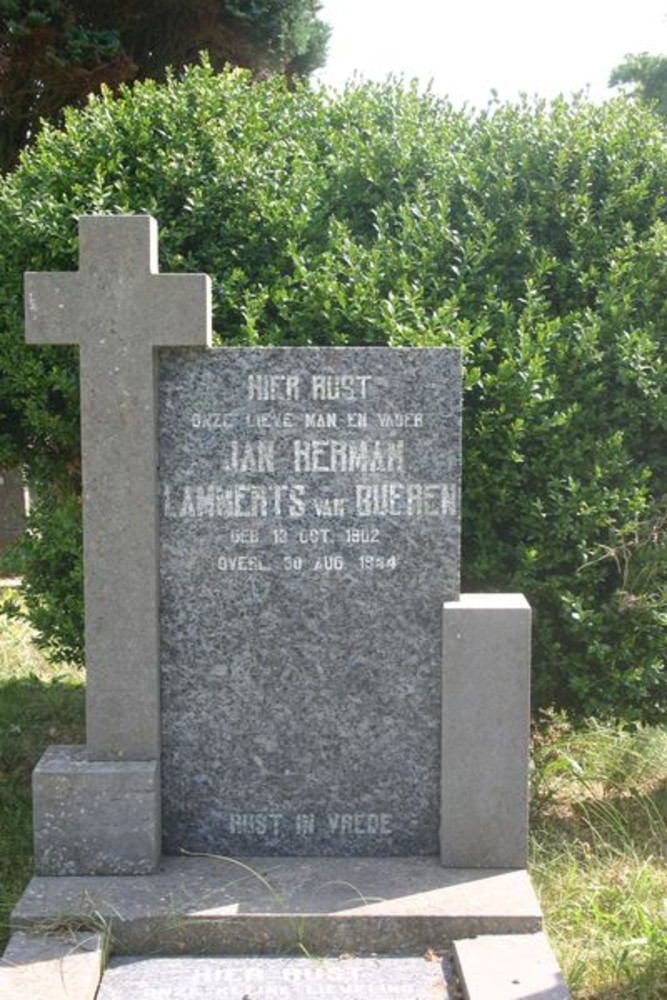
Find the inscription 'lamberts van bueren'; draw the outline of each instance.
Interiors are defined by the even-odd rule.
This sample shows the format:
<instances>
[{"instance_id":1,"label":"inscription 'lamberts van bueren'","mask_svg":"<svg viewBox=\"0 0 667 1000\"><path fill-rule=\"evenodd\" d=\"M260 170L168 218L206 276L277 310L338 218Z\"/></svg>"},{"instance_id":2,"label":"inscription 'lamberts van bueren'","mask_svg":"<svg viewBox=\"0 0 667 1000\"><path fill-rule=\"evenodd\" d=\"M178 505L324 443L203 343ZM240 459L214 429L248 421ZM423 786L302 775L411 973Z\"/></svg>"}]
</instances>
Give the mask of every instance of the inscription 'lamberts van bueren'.
<instances>
[{"instance_id":1,"label":"inscription 'lamberts van bueren'","mask_svg":"<svg viewBox=\"0 0 667 1000\"><path fill-rule=\"evenodd\" d=\"M234 854L434 854L438 848L440 748L441 605L459 595L460 361L455 349L296 349L164 351L160 365L161 627L163 812L166 849L206 850Z\"/></svg>"}]
</instances>

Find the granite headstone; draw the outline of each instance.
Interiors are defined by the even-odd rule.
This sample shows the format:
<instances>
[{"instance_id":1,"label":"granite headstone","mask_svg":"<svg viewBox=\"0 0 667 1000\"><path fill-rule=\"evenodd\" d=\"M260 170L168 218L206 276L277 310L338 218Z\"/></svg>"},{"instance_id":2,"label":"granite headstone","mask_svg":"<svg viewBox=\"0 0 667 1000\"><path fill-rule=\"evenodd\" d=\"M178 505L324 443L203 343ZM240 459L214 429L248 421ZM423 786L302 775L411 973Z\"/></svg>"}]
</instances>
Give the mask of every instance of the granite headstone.
<instances>
[{"instance_id":1,"label":"granite headstone","mask_svg":"<svg viewBox=\"0 0 667 1000\"><path fill-rule=\"evenodd\" d=\"M437 854L440 817L441 613L443 602L459 598L460 358L457 349L280 348L163 352L160 365L161 623L163 833L166 850L214 851L228 854L351 855Z\"/></svg>"},{"instance_id":2,"label":"granite headstone","mask_svg":"<svg viewBox=\"0 0 667 1000\"><path fill-rule=\"evenodd\" d=\"M19 539L24 529L26 512L25 491L20 469L14 468L0 468L0 555L11 545Z\"/></svg>"}]
</instances>

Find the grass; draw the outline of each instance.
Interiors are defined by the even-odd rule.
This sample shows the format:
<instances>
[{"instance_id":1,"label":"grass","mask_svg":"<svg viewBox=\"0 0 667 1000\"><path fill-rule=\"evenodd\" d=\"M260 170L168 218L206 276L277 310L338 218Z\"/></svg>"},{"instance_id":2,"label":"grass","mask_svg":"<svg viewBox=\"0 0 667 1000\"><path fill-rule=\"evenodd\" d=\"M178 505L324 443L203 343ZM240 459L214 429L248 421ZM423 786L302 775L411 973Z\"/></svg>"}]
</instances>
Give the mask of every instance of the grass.
<instances>
[{"instance_id":1,"label":"grass","mask_svg":"<svg viewBox=\"0 0 667 1000\"><path fill-rule=\"evenodd\" d=\"M646 727L633 730L592 721L576 730L563 717L552 713L536 727L533 740L531 843L531 874L544 910L547 931L575 1000L667 1000L667 729ZM9 914L32 871L30 773L47 744L84 742L84 692L80 671L50 665L32 645L29 628L0 616L0 951L5 944Z\"/></svg>"},{"instance_id":2,"label":"grass","mask_svg":"<svg viewBox=\"0 0 667 1000\"><path fill-rule=\"evenodd\" d=\"M552 715L535 732L533 742L531 873L544 910L549 935L574 998L586 1000L665 1000L667 993L667 729L655 727L632 729L592 721L575 731L562 716Z\"/></svg>"},{"instance_id":3,"label":"grass","mask_svg":"<svg viewBox=\"0 0 667 1000\"><path fill-rule=\"evenodd\" d=\"M84 691L82 671L62 666L54 667L32 646L30 630L25 624L0 616L0 951L6 943L9 914L32 872L31 771L46 747L51 744L84 743Z\"/></svg>"}]
</instances>

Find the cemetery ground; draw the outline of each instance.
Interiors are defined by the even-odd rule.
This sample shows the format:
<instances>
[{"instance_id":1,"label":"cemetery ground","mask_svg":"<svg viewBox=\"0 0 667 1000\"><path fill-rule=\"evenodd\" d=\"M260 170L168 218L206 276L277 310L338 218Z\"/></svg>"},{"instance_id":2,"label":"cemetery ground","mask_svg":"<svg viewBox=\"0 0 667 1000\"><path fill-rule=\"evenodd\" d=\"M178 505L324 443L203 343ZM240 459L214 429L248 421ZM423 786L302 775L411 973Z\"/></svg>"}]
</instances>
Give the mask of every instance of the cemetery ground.
<instances>
[{"instance_id":1,"label":"cemetery ground","mask_svg":"<svg viewBox=\"0 0 667 1000\"><path fill-rule=\"evenodd\" d=\"M667 992L667 729L655 727L626 728L592 721L574 728L562 715L554 713L535 726L532 748L531 874L545 914L546 929L575 1000L664 1000ZM80 670L50 664L33 645L27 625L0 617L0 952L6 943L9 915L32 872L31 771L48 744L83 743L84 685Z\"/></svg>"}]
</instances>

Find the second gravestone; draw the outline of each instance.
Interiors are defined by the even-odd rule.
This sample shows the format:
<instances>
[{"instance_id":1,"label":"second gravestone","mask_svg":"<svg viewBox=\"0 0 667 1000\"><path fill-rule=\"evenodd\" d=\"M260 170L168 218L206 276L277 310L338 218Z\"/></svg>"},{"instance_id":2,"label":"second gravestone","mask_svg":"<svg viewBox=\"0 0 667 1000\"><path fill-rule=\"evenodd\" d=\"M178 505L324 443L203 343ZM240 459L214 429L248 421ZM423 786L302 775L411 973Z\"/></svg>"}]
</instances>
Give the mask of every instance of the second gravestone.
<instances>
[{"instance_id":1,"label":"second gravestone","mask_svg":"<svg viewBox=\"0 0 667 1000\"><path fill-rule=\"evenodd\" d=\"M451 349L289 348L256 350L166 351L160 363L161 624L163 831L166 851L209 851L230 854L376 855L437 854L440 817L441 608L459 594L460 352Z\"/></svg>"}]
</instances>

